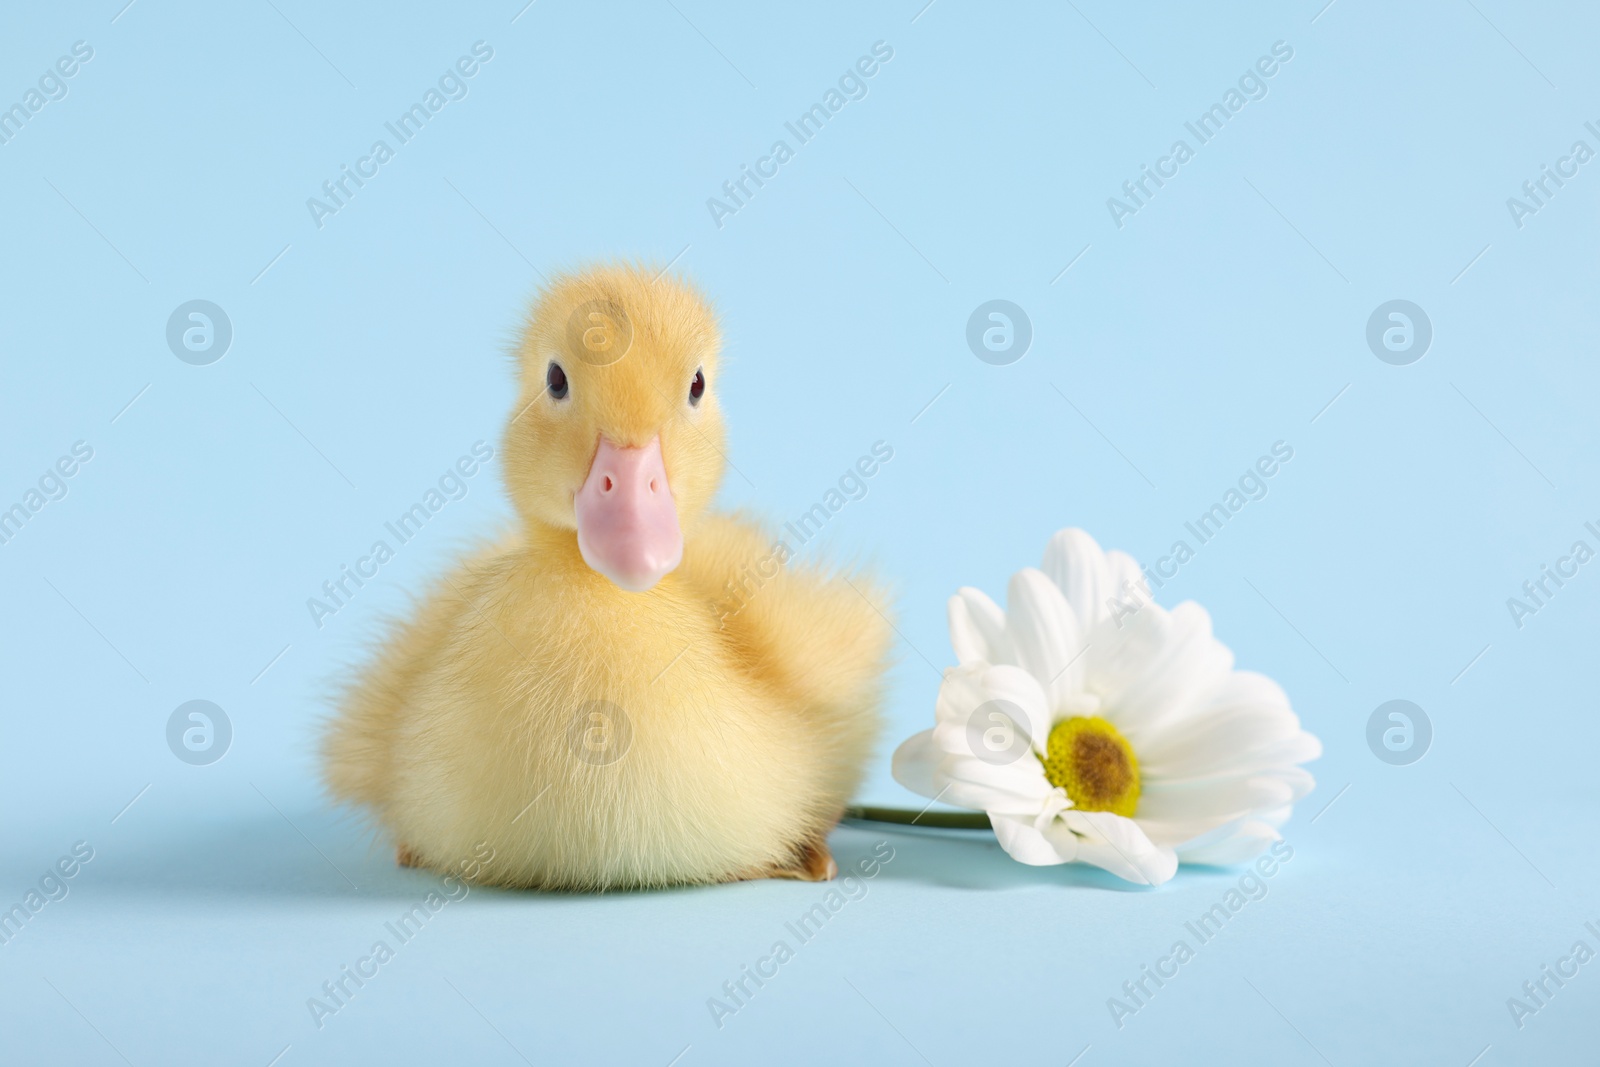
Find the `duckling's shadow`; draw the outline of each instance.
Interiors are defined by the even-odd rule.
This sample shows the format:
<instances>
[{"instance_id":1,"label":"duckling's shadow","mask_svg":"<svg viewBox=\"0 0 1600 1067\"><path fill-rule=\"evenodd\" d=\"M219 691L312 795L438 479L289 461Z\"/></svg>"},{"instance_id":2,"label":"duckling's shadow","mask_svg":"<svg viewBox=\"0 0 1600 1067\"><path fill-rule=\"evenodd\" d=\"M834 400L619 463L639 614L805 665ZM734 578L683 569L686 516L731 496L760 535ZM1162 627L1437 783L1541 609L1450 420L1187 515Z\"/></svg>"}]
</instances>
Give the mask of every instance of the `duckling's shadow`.
<instances>
[{"instance_id":1,"label":"duckling's shadow","mask_svg":"<svg viewBox=\"0 0 1600 1067\"><path fill-rule=\"evenodd\" d=\"M1121 892L1149 892L1150 887L1131 884L1099 868L1084 864L1066 864L1044 867L1028 866L1011 858L988 831L930 829L862 821L842 822L830 841L841 875L866 873L859 864L879 860L876 879L922 883L946 888L983 891L1061 887ZM882 862L883 842L893 849L892 860Z\"/></svg>"},{"instance_id":2,"label":"duckling's shadow","mask_svg":"<svg viewBox=\"0 0 1600 1067\"><path fill-rule=\"evenodd\" d=\"M393 849L359 827L328 813L297 816L294 823L275 817L230 822L177 838L167 837L146 844L135 851L114 856L103 853L95 862L96 884L114 892L207 898L304 898L362 900L413 899L438 885L439 874L396 865Z\"/></svg>"},{"instance_id":3,"label":"duckling's shadow","mask_svg":"<svg viewBox=\"0 0 1600 1067\"><path fill-rule=\"evenodd\" d=\"M438 872L397 866L392 847L345 814L324 810L294 816L234 821L155 840L134 851L96 859L96 883L113 892L201 898L290 898L360 901L414 899L439 885ZM960 890L994 890L1066 887L1122 892L1146 891L1087 864L1032 868L1010 858L988 832L927 830L886 824L850 822L839 826L829 841L841 875L863 876L876 865L873 879L914 882ZM530 895L549 900L593 898L597 894L536 892ZM656 892L694 893L697 886ZM605 896L637 897L631 892ZM514 895L519 890L492 890Z\"/></svg>"}]
</instances>

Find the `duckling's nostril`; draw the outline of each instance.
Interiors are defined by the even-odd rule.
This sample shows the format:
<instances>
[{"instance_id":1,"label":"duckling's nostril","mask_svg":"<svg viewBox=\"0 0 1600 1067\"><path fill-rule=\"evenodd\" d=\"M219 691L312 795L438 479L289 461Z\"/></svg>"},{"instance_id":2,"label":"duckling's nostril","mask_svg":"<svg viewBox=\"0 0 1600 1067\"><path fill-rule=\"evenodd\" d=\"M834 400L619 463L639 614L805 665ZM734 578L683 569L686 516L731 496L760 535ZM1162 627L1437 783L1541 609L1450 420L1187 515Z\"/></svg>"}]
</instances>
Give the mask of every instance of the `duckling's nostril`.
<instances>
[{"instance_id":1,"label":"duckling's nostril","mask_svg":"<svg viewBox=\"0 0 1600 1067\"><path fill-rule=\"evenodd\" d=\"M613 480L610 475L605 475L603 479L602 490L604 492L611 492L614 486Z\"/></svg>"},{"instance_id":2,"label":"duckling's nostril","mask_svg":"<svg viewBox=\"0 0 1600 1067\"><path fill-rule=\"evenodd\" d=\"M658 488L657 479L653 478L650 481L648 486L650 493L654 494Z\"/></svg>"}]
</instances>

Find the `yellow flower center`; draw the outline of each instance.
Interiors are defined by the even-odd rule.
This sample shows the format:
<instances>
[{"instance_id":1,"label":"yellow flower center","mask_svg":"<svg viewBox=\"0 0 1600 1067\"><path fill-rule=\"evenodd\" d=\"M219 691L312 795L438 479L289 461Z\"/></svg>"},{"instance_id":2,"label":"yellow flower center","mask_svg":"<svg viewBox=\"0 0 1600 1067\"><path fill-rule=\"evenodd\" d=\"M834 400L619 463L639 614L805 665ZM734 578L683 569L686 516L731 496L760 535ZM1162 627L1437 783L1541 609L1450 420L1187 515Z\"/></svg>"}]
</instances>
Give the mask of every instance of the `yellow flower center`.
<instances>
[{"instance_id":1,"label":"yellow flower center","mask_svg":"<svg viewBox=\"0 0 1600 1067\"><path fill-rule=\"evenodd\" d=\"M1064 790L1078 810L1111 812L1126 817L1133 817L1140 794L1140 779L1137 761L1130 745L1111 723L1097 716L1074 716L1054 724L1047 738L1046 755L1041 758L1047 780L1054 786Z\"/></svg>"}]
</instances>

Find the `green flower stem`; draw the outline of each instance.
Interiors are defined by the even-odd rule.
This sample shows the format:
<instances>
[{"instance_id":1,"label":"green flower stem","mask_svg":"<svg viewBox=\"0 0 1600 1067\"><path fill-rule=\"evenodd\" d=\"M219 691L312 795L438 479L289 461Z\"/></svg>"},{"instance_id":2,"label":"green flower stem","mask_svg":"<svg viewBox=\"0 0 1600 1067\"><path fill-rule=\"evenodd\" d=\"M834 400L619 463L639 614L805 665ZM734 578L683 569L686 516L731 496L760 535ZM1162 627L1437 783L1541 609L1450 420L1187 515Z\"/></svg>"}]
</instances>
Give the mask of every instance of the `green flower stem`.
<instances>
[{"instance_id":1,"label":"green flower stem","mask_svg":"<svg viewBox=\"0 0 1600 1067\"><path fill-rule=\"evenodd\" d=\"M907 809L873 806L853 806L846 809L844 815L845 819L936 828L986 830L993 828L988 815L983 812L915 811Z\"/></svg>"}]
</instances>

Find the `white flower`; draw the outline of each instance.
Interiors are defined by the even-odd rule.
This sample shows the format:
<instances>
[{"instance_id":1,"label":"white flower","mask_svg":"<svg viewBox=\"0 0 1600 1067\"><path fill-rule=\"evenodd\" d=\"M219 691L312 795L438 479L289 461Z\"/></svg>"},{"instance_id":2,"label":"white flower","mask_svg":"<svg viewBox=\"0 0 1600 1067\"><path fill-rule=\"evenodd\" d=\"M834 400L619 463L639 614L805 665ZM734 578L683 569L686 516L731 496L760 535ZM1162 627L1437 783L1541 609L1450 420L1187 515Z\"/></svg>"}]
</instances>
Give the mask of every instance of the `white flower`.
<instances>
[{"instance_id":1,"label":"white flower","mask_svg":"<svg viewBox=\"0 0 1600 1067\"><path fill-rule=\"evenodd\" d=\"M1319 739L1302 730L1282 688L1264 675L1234 670L1232 653L1212 636L1209 614L1192 601L1168 611L1153 603L1136 561L1122 552L1105 553L1083 530L1067 529L1053 536L1040 569L1023 569L1010 580L1007 612L977 589L963 588L948 602L951 637L960 665L947 670L937 699L935 727L907 739L894 754L893 773L900 783L925 796L988 813L1001 846L1015 859L1034 866L1087 861L1132 882L1155 885L1173 878L1178 863L1231 864L1252 858L1281 836L1277 830L1315 783L1298 765L1322 754Z\"/></svg>"}]
</instances>

